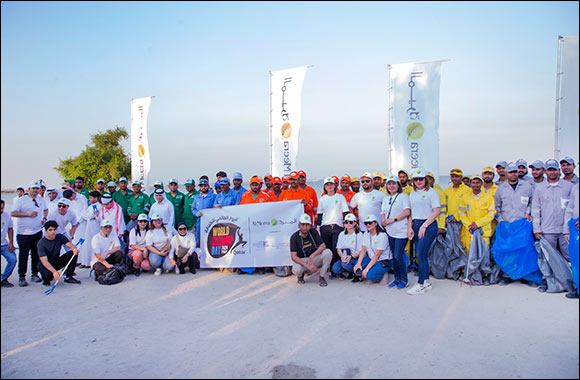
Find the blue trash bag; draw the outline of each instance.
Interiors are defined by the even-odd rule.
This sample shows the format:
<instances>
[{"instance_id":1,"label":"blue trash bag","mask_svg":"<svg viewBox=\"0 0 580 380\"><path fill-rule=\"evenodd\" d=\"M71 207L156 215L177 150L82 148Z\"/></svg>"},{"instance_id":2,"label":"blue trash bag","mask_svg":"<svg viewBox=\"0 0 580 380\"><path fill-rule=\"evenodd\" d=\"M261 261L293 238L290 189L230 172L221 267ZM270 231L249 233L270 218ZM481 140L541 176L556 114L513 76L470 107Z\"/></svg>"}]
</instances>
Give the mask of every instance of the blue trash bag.
<instances>
[{"instance_id":1,"label":"blue trash bag","mask_svg":"<svg viewBox=\"0 0 580 380\"><path fill-rule=\"evenodd\" d=\"M513 280L524 279L538 284L542 284L542 275L538 265L538 255L534 243L534 239L532 231L532 223L528 222L525 217L511 223L501 222L498 225L495 232L496 238L491 250L494 259L503 272Z\"/></svg>"},{"instance_id":2,"label":"blue trash bag","mask_svg":"<svg viewBox=\"0 0 580 380\"><path fill-rule=\"evenodd\" d=\"M579 291L579 232L575 225L579 220L578 218L568 220L568 224L570 232L570 239L568 247L569 254L572 271L574 282L576 286L577 294Z\"/></svg>"}]
</instances>

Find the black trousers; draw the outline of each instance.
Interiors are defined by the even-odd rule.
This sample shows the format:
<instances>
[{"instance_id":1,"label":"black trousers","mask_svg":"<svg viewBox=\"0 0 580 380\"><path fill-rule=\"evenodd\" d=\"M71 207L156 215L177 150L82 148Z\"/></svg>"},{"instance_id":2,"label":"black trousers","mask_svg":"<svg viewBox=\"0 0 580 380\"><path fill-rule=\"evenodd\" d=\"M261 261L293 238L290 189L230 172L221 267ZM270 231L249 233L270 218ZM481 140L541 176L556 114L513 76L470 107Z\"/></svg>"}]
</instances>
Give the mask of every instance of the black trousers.
<instances>
[{"instance_id":1,"label":"black trousers","mask_svg":"<svg viewBox=\"0 0 580 380\"><path fill-rule=\"evenodd\" d=\"M105 260L108 263L112 265L125 263L125 256L120 250L115 252L108 256ZM105 273L107 269L107 267L103 264L99 262L96 262L93 266L93 271L94 269L96 275L95 278Z\"/></svg>"},{"instance_id":2,"label":"black trousers","mask_svg":"<svg viewBox=\"0 0 580 380\"><path fill-rule=\"evenodd\" d=\"M65 277L72 277L75 269L78 258L78 255L74 255L73 251L67 251L66 253L55 259L49 261L50 264L58 271L66 266L73 255L74 257L71 263L67 269L65 273ZM51 281L54 277L52 272L45 268L41 261L38 268L42 278L45 281Z\"/></svg>"},{"instance_id":3,"label":"black trousers","mask_svg":"<svg viewBox=\"0 0 580 380\"><path fill-rule=\"evenodd\" d=\"M320 230L321 237L327 248L331 250L333 254L333 259L332 257L331 265L341 259L337 252L336 247L339 234L343 231L343 228L335 224L330 225L321 225Z\"/></svg>"},{"instance_id":4,"label":"black trousers","mask_svg":"<svg viewBox=\"0 0 580 380\"><path fill-rule=\"evenodd\" d=\"M179 270L180 273L184 273L186 267L190 267L189 268L190 273L195 274L196 272L196 268L198 264L198 260L197 253L193 252L187 259L186 261L182 261L182 258L175 256L175 261L176 265Z\"/></svg>"},{"instance_id":5,"label":"black trousers","mask_svg":"<svg viewBox=\"0 0 580 380\"><path fill-rule=\"evenodd\" d=\"M20 278L24 278L26 274L28 265L28 258L29 252L31 257L31 274L36 275L38 274L39 260L37 245L42 237L42 230L37 233L32 235L26 235L18 234L16 236L19 249L18 264L18 273Z\"/></svg>"}]
</instances>

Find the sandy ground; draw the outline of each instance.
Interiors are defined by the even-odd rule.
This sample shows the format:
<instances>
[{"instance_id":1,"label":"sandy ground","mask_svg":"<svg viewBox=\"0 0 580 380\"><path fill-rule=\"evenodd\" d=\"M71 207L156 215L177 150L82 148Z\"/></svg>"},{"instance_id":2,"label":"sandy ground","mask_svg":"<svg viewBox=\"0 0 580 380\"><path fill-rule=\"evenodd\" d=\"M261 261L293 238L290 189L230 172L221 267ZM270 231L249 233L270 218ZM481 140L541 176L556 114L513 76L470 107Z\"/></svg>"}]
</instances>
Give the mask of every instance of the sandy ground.
<instances>
[{"instance_id":1,"label":"sandy ground","mask_svg":"<svg viewBox=\"0 0 580 380\"><path fill-rule=\"evenodd\" d=\"M82 285L59 284L53 294L45 297L41 283L29 283L28 287L1 288L1 378L449 378L579 378L579 301L566 299L563 294L543 294L520 283L507 286L471 287L448 280L433 280L434 289L425 295L409 296L403 291L372 284L330 279L328 287L319 288L316 277L307 279L306 285L297 285L295 276L279 278L270 273L265 275L239 275L203 269L196 274L128 277L119 285L103 286L89 279L87 269L76 269ZM15 284L18 278L13 274L10 280ZM417 280L411 273L411 284Z\"/></svg>"}]
</instances>

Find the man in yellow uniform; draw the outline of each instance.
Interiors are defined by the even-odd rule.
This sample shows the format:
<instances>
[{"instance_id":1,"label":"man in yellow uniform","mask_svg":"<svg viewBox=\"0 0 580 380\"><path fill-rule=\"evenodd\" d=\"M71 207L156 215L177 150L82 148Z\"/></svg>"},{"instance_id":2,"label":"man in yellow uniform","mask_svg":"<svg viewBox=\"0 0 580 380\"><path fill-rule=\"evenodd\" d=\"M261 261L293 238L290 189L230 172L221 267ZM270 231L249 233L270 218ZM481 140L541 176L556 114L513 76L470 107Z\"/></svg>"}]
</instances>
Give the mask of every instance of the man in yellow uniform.
<instances>
[{"instance_id":1,"label":"man in yellow uniform","mask_svg":"<svg viewBox=\"0 0 580 380\"><path fill-rule=\"evenodd\" d=\"M440 214L437 218L438 232L439 234L443 234L446 228L445 221L447 213L446 206L446 199L444 191L439 185L435 183L435 176L430 172L426 172L426 178L429 182L430 187L434 189L438 192L440 200L441 206Z\"/></svg>"},{"instance_id":2,"label":"man in yellow uniform","mask_svg":"<svg viewBox=\"0 0 580 380\"><path fill-rule=\"evenodd\" d=\"M491 166L487 166L482 169L482 174L481 176L483 180L482 192L483 191L490 196L495 200L495 194L499 186L493 182L494 176L494 170ZM498 223L495 217L491 226L492 230L491 235L493 236L495 232L495 228L497 227Z\"/></svg>"},{"instance_id":3,"label":"man in yellow uniform","mask_svg":"<svg viewBox=\"0 0 580 380\"><path fill-rule=\"evenodd\" d=\"M411 179L409 174L406 170L402 169L398 171L398 178L404 193L408 195L409 196L411 192L412 190L413 192L413 187L411 184Z\"/></svg>"},{"instance_id":4,"label":"man in yellow uniform","mask_svg":"<svg viewBox=\"0 0 580 380\"><path fill-rule=\"evenodd\" d=\"M471 189L462 183L463 174L462 170L455 168L450 171L450 176L452 185L444 190L447 208L447 213L446 226L450 223L460 223L459 212L459 204L464 194L471 192ZM466 232L466 228L461 228L460 238L464 242Z\"/></svg>"},{"instance_id":5,"label":"man in yellow uniform","mask_svg":"<svg viewBox=\"0 0 580 380\"><path fill-rule=\"evenodd\" d=\"M489 247L492 230L491 224L495 217L496 211L494 198L488 194L481 191L483 182L481 175L473 175L470 179L471 191L463 195L460 200L459 211L459 216L464 228L467 232L462 239L462 242L466 252L468 252L470 245L473 232L479 228L483 229L482 236L484 240Z\"/></svg>"}]
</instances>

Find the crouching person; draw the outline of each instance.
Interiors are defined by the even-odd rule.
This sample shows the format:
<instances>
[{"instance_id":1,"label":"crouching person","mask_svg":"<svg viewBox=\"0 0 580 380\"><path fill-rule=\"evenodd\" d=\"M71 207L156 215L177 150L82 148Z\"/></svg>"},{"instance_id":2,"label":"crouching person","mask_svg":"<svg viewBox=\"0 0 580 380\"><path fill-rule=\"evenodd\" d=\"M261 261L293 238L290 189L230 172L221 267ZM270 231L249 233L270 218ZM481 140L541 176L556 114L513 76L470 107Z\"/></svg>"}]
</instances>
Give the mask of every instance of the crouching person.
<instances>
[{"instance_id":1,"label":"crouching person","mask_svg":"<svg viewBox=\"0 0 580 380\"><path fill-rule=\"evenodd\" d=\"M311 275L316 274L320 268L319 280L319 284L323 287L327 286L325 276L329 269L332 258L332 251L326 247L316 229L312 227L312 223L309 214L303 214L299 220L299 230L292 235L290 239L290 247L292 262L293 260L292 272L297 276L299 284L304 284L304 274L307 270Z\"/></svg>"},{"instance_id":2,"label":"crouching person","mask_svg":"<svg viewBox=\"0 0 580 380\"><path fill-rule=\"evenodd\" d=\"M73 277L74 272L78 258L79 251L69 239L62 234L57 233L58 225L56 221L50 220L44 224L45 232L45 236L41 238L37 245L40 262L39 269L44 286L50 286L53 279L58 280L60 276L58 271L66 266L72 258L72 261L66 270L64 282L75 284L81 284L81 282ZM71 249L61 256L60 253L63 245Z\"/></svg>"},{"instance_id":3,"label":"crouching person","mask_svg":"<svg viewBox=\"0 0 580 380\"><path fill-rule=\"evenodd\" d=\"M186 223L180 222L177 227L178 234L173 236L171 242L170 258L172 259L174 264L178 270L180 274L184 274L186 269L189 268L190 273L195 274L198 261L197 253L195 251L196 245L196 241L195 237L192 233L188 232Z\"/></svg>"},{"instance_id":4,"label":"crouching person","mask_svg":"<svg viewBox=\"0 0 580 380\"><path fill-rule=\"evenodd\" d=\"M91 266L95 273L95 279L105 273L107 269L117 264L121 264L125 262L125 258L121 250L120 242L118 236L113 231L113 224L108 219L104 219L101 223L101 232L93 237L91 243L93 255Z\"/></svg>"}]
</instances>

